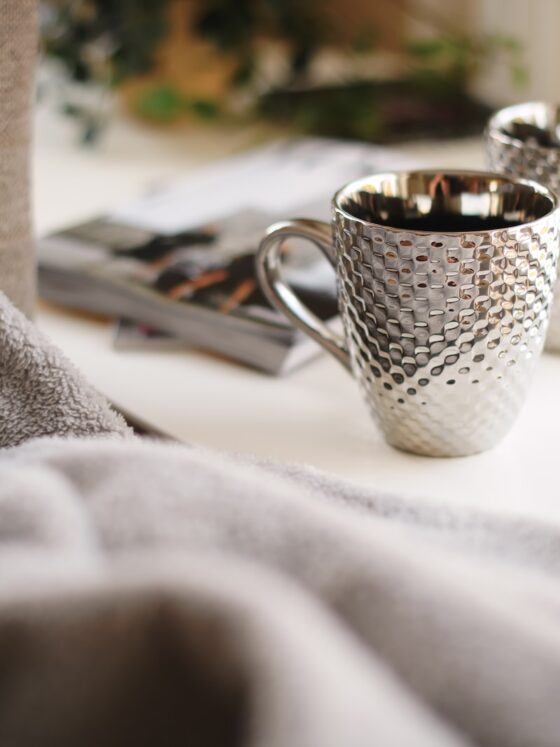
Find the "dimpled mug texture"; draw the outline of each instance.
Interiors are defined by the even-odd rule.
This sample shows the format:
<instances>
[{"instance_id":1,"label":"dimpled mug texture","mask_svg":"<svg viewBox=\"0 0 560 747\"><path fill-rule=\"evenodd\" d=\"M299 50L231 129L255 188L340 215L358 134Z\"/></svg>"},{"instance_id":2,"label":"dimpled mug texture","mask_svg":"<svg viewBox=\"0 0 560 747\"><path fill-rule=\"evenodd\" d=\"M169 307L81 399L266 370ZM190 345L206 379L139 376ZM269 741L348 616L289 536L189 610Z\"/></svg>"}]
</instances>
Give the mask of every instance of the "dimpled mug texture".
<instances>
[{"instance_id":1,"label":"dimpled mug texture","mask_svg":"<svg viewBox=\"0 0 560 747\"><path fill-rule=\"evenodd\" d=\"M557 125L560 121L560 111L557 106L540 102L516 105L499 111L491 118L485 134L486 156L488 167L498 173L535 180L560 196L560 147L545 144L549 137L542 141L542 136L555 135ZM556 302L551 308L549 325L546 340L547 349L560 353L560 303ZM515 137L516 129L509 131L512 127L523 127L523 123L529 127L529 137L525 140ZM560 295L560 280L555 288L555 296ZM531 137L532 129L537 136Z\"/></svg>"},{"instance_id":2,"label":"dimpled mug texture","mask_svg":"<svg viewBox=\"0 0 560 747\"><path fill-rule=\"evenodd\" d=\"M521 407L536 359L543 346L558 257L558 212L553 212L529 224L470 234L421 234L360 222L335 207L333 220L339 284L339 300L353 372L376 420L380 423L388 441L401 449L432 456L453 456L479 452L490 448L506 434Z\"/></svg>"}]
</instances>

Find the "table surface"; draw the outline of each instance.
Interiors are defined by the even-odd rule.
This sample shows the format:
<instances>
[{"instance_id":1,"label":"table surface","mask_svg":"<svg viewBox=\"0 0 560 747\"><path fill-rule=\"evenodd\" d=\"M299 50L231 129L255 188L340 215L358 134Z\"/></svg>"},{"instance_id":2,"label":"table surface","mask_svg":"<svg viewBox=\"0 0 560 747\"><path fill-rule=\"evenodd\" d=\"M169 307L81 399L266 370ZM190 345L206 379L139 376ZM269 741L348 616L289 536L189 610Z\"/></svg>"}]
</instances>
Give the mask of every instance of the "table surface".
<instances>
[{"instance_id":1,"label":"table surface","mask_svg":"<svg viewBox=\"0 0 560 747\"><path fill-rule=\"evenodd\" d=\"M516 512L549 518L560 516L555 486L555 462L560 440L560 356L543 355L522 414L506 439L489 453L458 459L431 459L400 453L387 445L366 411L354 382L335 360L325 355L295 373L281 379L269 377L220 359L194 351L114 351L111 324L41 304L37 322L98 389L118 405L178 439L227 450L255 453L283 460L308 463L384 491L494 507L498 511ZM154 185L185 174L206 163L258 143L271 134L258 128L235 130L226 128L192 129L163 134L117 116L100 144L89 148L79 144L74 124L42 106L37 112L35 156L35 206L37 230L41 233L130 201ZM483 150L477 139L457 142L408 144L400 148L421 166L482 168Z\"/></svg>"}]
</instances>

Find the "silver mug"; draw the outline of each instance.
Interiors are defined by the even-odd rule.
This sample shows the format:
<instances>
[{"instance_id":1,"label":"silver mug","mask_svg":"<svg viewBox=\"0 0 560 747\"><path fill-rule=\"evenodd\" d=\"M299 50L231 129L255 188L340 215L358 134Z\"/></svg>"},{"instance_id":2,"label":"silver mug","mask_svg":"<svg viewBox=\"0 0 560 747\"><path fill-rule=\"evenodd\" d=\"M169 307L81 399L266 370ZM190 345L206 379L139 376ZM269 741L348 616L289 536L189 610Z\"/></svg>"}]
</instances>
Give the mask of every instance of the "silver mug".
<instances>
[{"instance_id":1,"label":"silver mug","mask_svg":"<svg viewBox=\"0 0 560 747\"><path fill-rule=\"evenodd\" d=\"M486 160L491 170L508 175L531 179L540 182L560 196L560 105L543 102L529 102L508 107L496 112L490 119L485 132ZM560 353L560 302L552 306L546 342L547 349ZM556 283L556 296L560 295L560 283Z\"/></svg>"},{"instance_id":2,"label":"silver mug","mask_svg":"<svg viewBox=\"0 0 560 747\"><path fill-rule=\"evenodd\" d=\"M559 214L556 196L537 183L481 172L414 171L377 174L348 184L334 195L332 225L312 220L288 220L269 227L256 257L260 285L272 303L353 373L374 416L389 443L403 450L429 456L462 456L489 449L505 435L520 410L536 360L541 351L556 274ZM315 243L335 269L344 335L340 335L309 312L282 278L282 242L288 238L303 238Z\"/></svg>"}]
</instances>

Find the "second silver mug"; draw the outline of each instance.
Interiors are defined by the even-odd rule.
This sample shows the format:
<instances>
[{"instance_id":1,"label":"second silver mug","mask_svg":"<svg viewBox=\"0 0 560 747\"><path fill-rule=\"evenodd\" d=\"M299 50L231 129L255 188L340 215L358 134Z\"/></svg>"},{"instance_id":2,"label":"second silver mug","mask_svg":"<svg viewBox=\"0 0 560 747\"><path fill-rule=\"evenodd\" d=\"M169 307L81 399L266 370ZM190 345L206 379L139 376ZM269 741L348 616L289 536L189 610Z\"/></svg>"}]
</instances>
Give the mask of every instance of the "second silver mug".
<instances>
[{"instance_id":1,"label":"second silver mug","mask_svg":"<svg viewBox=\"0 0 560 747\"><path fill-rule=\"evenodd\" d=\"M269 229L256 256L260 283L271 302L354 373L373 415L389 443L404 450L428 456L461 456L489 449L506 434L520 410L544 337L556 274L559 213L555 195L537 183L480 172L417 171L379 174L348 184L333 197L333 225L303 219L277 223ZM286 238L306 238L318 246L335 269L344 333L341 337L313 315L284 282L281 269L282 243Z\"/></svg>"},{"instance_id":2,"label":"second silver mug","mask_svg":"<svg viewBox=\"0 0 560 747\"><path fill-rule=\"evenodd\" d=\"M493 171L511 176L536 180L558 195L560 194L560 105L543 102L528 102L508 107L498 111L492 116L485 131L485 143L487 166ZM552 309L546 341L547 349L560 353L560 304L557 300ZM560 296L560 283L556 282L556 296Z\"/></svg>"}]
</instances>

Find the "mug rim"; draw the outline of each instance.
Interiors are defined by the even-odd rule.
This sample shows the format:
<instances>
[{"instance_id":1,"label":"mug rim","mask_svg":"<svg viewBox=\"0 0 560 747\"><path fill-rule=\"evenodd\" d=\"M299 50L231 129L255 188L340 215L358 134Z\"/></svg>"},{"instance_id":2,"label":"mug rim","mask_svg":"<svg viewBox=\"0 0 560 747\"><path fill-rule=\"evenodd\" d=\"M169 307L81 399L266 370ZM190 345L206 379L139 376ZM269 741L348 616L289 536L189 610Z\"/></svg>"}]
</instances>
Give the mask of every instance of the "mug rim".
<instances>
[{"instance_id":1,"label":"mug rim","mask_svg":"<svg viewBox=\"0 0 560 747\"><path fill-rule=\"evenodd\" d=\"M549 217L560 209L560 198L550 189L537 181L483 170L425 168L423 169L386 171L376 172L364 177L349 182L336 191L332 199L333 209L348 219L363 225L397 233L410 233L416 235L439 235L446 236L485 235L499 231L517 229L532 226ZM412 229L386 225L354 216L342 206L341 199L346 193L359 189L361 185L368 184L373 177L377 178L422 175L439 175L457 177L462 176L492 178L508 184L527 186L548 199L551 205L551 209L541 216L530 221L521 222L506 229L502 228L492 228L467 231L463 230L456 231Z\"/></svg>"},{"instance_id":2,"label":"mug rim","mask_svg":"<svg viewBox=\"0 0 560 747\"><path fill-rule=\"evenodd\" d=\"M500 125L504 122L511 122L516 117L528 123L528 119L521 114L532 107L541 107L560 106L551 101L539 100L532 100L511 105L499 109L492 114L487 123L485 130L486 137L498 141L503 145L507 145L519 148L526 148L527 144L521 139L504 132ZM560 150L558 147L537 144L530 147L534 150L547 153Z\"/></svg>"}]
</instances>

